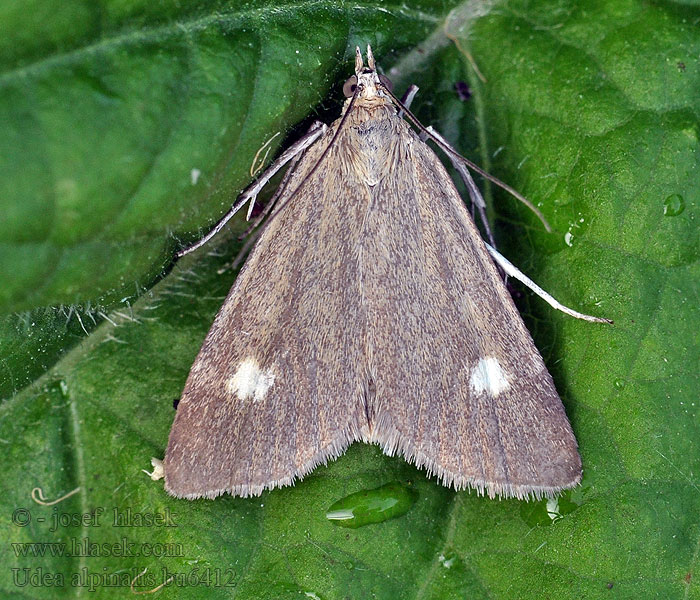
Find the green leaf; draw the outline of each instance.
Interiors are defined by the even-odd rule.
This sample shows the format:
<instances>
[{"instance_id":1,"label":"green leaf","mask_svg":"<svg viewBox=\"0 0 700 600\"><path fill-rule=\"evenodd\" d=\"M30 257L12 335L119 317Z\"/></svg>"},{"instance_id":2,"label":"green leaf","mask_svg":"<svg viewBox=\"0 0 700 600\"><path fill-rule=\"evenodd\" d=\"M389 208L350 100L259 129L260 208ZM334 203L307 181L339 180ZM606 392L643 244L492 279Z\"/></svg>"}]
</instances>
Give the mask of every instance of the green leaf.
<instances>
[{"instance_id":1,"label":"green leaf","mask_svg":"<svg viewBox=\"0 0 700 600\"><path fill-rule=\"evenodd\" d=\"M296 4L202 2L182 8L178 3L114 2L99 6L74 2L17 3L0 8L0 117L6 126L0 139L0 301L6 316L0 323L0 444L5 448L0 595L13 598L110 597L150 589L170 579L159 598L695 598L700 536L700 462L698 406L698 238L697 231L700 40L697 5L602 1L580 7L567 3L521 2L450 5L426 1L418 5L317 2ZM168 270L173 251L208 229L250 179L249 168L257 149L278 130L291 141L313 117L331 120L340 113L342 82L352 70L352 48L369 42L400 93L412 81L422 88L413 105L423 121L436 127L464 153L536 202L554 228L549 235L531 213L499 190L483 186L501 251L554 296L576 309L615 319L613 327L580 323L555 312L520 287L518 302L562 396L582 451L583 486L549 502L494 501L447 489L398 457L386 457L374 446L358 444L296 485L251 499L175 500L141 471L163 455L174 409L192 362L231 284L241 224ZM324 515L341 498L395 481L411 481L418 500L404 516L354 529L335 527ZM31 555L42 549L17 543L75 543L90 551L88 556ZM30 496L36 486L51 500L79 487L78 493L53 506L40 506ZM114 527L115 510L120 521L164 514L166 522ZM466 81L473 97L462 101L453 86Z\"/></svg>"},{"instance_id":2,"label":"green leaf","mask_svg":"<svg viewBox=\"0 0 700 600\"><path fill-rule=\"evenodd\" d=\"M391 47L394 54L422 39L435 26L444 8L424 13L418 8L385 11L320 2L285 7L263 2L243 8L219 3L189 11L165 10L152 15L149 3L107 10L104 33L86 31L102 15L56 2L53 11L60 14L51 27L31 21L21 4L8 11L0 54L12 65L0 77L0 120L8 125L0 142L0 200L4 217L0 223L0 273L14 274L0 290L0 309L6 312L46 305L88 303L109 306L126 297L134 297L169 264L175 238L193 239L200 227L210 225L248 181L252 157L271 132L284 131L308 115L351 64L345 58L354 41L372 42L381 49L391 31ZM81 24L74 40L72 17Z\"/></svg>"}]
</instances>

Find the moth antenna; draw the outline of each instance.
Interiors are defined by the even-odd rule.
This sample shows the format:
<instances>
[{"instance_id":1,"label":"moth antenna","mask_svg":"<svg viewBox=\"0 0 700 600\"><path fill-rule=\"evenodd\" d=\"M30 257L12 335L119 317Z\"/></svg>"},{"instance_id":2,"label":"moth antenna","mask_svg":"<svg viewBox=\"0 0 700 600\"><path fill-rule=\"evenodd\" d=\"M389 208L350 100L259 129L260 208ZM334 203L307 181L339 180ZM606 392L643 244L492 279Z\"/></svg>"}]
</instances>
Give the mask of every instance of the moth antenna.
<instances>
[{"instance_id":1,"label":"moth antenna","mask_svg":"<svg viewBox=\"0 0 700 600\"><path fill-rule=\"evenodd\" d=\"M567 307L559 302L525 275L507 259L494 248L488 244L485 244L487 249L498 265L502 267L507 274L520 281L554 308L571 316L580 319L592 322L612 324L613 320L587 315L579 312Z\"/></svg>"},{"instance_id":2,"label":"moth antenna","mask_svg":"<svg viewBox=\"0 0 700 600\"><path fill-rule=\"evenodd\" d=\"M417 118L386 86L382 86L384 90L401 111L405 113L418 129L427 135L445 152L457 158L470 168L506 191L525 205L535 214L542 223L547 232L552 232L551 227L544 216L538 208L533 205L530 201L512 187L493 176L459 153L442 139L432 128L423 126Z\"/></svg>"}]
</instances>

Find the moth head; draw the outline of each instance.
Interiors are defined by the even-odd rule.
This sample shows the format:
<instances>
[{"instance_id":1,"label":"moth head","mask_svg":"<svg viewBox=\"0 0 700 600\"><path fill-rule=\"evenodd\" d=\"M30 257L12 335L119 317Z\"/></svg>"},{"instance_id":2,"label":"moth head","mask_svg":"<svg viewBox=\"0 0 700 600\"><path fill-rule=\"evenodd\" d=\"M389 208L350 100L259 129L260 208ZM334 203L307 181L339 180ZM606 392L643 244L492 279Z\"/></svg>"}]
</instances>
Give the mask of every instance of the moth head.
<instances>
[{"instance_id":1,"label":"moth head","mask_svg":"<svg viewBox=\"0 0 700 600\"><path fill-rule=\"evenodd\" d=\"M343 87L344 94L348 99L357 94L357 98L369 100L376 98L386 98L388 101L388 96L384 90L392 91L393 85L391 81L385 76L377 72L374 57L370 46L368 44L367 49L367 66L364 66L363 60L360 48L356 46L355 69L355 75L351 76L345 83Z\"/></svg>"}]
</instances>

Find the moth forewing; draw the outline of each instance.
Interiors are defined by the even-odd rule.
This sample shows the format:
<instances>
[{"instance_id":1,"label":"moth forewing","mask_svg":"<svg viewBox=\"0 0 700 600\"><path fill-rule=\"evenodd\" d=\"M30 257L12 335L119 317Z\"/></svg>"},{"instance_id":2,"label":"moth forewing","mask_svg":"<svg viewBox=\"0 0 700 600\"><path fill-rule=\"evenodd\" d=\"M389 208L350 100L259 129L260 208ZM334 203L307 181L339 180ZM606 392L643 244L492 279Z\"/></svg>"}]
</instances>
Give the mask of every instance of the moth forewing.
<instances>
[{"instance_id":1,"label":"moth forewing","mask_svg":"<svg viewBox=\"0 0 700 600\"><path fill-rule=\"evenodd\" d=\"M289 484L329 458L338 456L359 433L362 415L363 384L367 367L361 340L348 323L364 323L356 261L344 259L353 256L362 221L362 207L368 205L368 194L361 184L345 178L343 194L348 202L337 202L337 186L331 187L323 172L316 172L306 185L317 193L297 194L292 203L269 223L244 266L210 330L188 378L178 410L166 454L166 490L183 497L215 496L226 491L241 496L256 495L268 488ZM330 140L327 134L303 156L287 188L294 189L307 175Z\"/></svg>"},{"instance_id":2,"label":"moth forewing","mask_svg":"<svg viewBox=\"0 0 700 600\"><path fill-rule=\"evenodd\" d=\"M356 142L403 159L387 163L384 176L374 188L374 209L367 214L362 250L373 265L364 276L365 301L368 311L368 347L373 349L372 371L376 373L376 394L371 412L376 418L364 439L380 443L387 453L398 452L437 475L446 484L460 489L470 487L489 494L520 497L548 495L579 482L582 469L575 439L551 379L459 195L436 155L401 121L390 118L394 125L391 137L384 135L385 124L378 122L371 133L364 133Z\"/></svg>"},{"instance_id":3,"label":"moth forewing","mask_svg":"<svg viewBox=\"0 0 700 600\"><path fill-rule=\"evenodd\" d=\"M443 484L496 496L523 498L549 496L579 483L582 469L575 439L554 385L457 191L436 155L398 115L369 57L370 68L364 67L358 48L355 75L344 86L351 96L341 117L305 150L280 197L276 208L216 318L189 375L170 436L165 458L166 490L180 498L213 497L225 492L248 497L295 481L357 440L379 443L387 454L398 453L438 476Z\"/></svg>"}]
</instances>

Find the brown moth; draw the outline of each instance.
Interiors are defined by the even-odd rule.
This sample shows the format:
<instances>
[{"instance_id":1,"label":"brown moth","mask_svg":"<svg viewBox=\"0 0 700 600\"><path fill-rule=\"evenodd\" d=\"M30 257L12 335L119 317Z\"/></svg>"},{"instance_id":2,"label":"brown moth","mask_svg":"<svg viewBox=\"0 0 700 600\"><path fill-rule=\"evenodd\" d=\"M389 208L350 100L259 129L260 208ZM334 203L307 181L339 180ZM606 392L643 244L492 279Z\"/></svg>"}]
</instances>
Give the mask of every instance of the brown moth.
<instances>
[{"instance_id":1,"label":"brown moth","mask_svg":"<svg viewBox=\"0 0 700 600\"><path fill-rule=\"evenodd\" d=\"M385 78L377 73L369 46L366 68L357 48L355 77L347 81L343 116L331 125L316 127L272 167L292 162L278 193L274 212L218 314L191 369L177 412L164 460L166 490L177 497L255 496L266 490L294 483L320 464L339 456L355 440L379 444L387 455L399 454L458 490L472 488L491 497L545 497L579 484L582 472L577 443L552 379L515 307L486 246L441 161L402 118ZM263 177L206 239L210 238L237 209L253 198L268 178Z\"/></svg>"}]
</instances>

